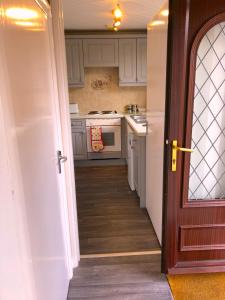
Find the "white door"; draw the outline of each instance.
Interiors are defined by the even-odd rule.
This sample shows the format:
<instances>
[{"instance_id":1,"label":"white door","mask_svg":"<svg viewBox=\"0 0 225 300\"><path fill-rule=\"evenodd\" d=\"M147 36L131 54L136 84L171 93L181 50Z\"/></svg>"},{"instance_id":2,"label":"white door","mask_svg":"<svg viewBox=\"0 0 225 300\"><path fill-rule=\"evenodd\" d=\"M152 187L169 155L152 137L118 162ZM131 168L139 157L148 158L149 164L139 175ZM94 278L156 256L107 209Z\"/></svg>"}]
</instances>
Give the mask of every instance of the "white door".
<instances>
[{"instance_id":1,"label":"white door","mask_svg":"<svg viewBox=\"0 0 225 300\"><path fill-rule=\"evenodd\" d=\"M63 175L58 174L56 150L61 149L61 140L60 121L58 107L58 99L55 73L50 10L46 1L36 0L1 0L0 5L1 18L0 31L0 62L4 64L4 71L1 86L7 96L4 100L4 108L11 107L11 127L6 127L6 132L8 136L16 141L20 178L22 185L24 201L24 213L23 220L28 236L28 242L30 253L29 262L31 266L36 299L45 300L61 300L66 299L69 277L68 255L69 243L63 210L64 190ZM23 299L18 296L18 300ZM13 299L9 297L4 299Z\"/></svg>"}]
</instances>

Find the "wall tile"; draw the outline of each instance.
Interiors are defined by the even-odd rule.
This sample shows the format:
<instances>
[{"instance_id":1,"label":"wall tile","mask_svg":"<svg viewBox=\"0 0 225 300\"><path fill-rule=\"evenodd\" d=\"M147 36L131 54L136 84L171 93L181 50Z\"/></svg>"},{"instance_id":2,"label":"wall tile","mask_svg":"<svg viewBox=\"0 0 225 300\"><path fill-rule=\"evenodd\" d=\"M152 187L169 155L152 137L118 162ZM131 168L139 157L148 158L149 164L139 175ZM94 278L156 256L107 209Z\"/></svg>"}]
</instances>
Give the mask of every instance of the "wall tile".
<instances>
[{"instance_id":1,"label":"wall tile","mask_svg":"<svg viewBox=\"0 0 225 300\"><path fill-rule=\"evenodd\" d=\"M128 104L138 104L139 107L146 107L146 87L119 87L118 68L85 68L85 88L70 88L69 93L70 103L78 103L80 112L87 112L91 110L116 110L119 112L124 112L124 107Z\"/></svg>"}]
</instances>

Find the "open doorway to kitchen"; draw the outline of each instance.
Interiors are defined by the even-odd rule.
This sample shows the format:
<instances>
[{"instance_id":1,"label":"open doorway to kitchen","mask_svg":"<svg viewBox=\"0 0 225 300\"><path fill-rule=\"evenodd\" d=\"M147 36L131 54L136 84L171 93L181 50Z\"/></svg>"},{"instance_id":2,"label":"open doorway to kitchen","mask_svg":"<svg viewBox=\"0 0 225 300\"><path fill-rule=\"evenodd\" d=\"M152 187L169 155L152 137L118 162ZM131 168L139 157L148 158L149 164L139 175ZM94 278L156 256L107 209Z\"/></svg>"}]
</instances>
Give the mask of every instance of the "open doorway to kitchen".
<instances>
[{"instance_id":1,"label":"open doorway to kitchen","mask_svg":"<svg viewBox=\"0 0 225 300\"><path fill-rule=\"evenodd\" d=\"M163 139L165 95L166 51L168 10L166 1L155 1L153 5L147 1L137 2L132 0L129 4L124 1L100 4L100 2L86 1L77 1L75 7L70 0L64 0L65 34L72 134L79 229L80 252L82 258L92 257L158 254L159 258L158 262L160 266L162 215L162 195ZM111 27L117 21L121 23L118 28ZM158 82L153 82L154 75ZM116 16L120 9L120 17Z\"/></svg>"},{"instance_id":2,"label":"open doorway to kitchen","mask_svg":"<svg viewBox=\"0 0 225 300\"><path fill-rule=\"evenodd\" d=\"M169 288L165 277L161 273L161 254L163 163L163 143L166 72L167 32L168 6L166 1L128 1L111 2L87 1L76 1L75 7L70 0L64 0L65 35L72 135L74 160L81 260L79 268L75 270L69 295L72 299L80 291L81 295L88 296L88 289L83 289L83 282L88 275L91 292L96 285L95 292L106 296L112 292L112 285L117 284L123 295L128 295L131 291L123 292L124 285L135 284L135 289L131 292L139 297L143 294L143 286L139 289L141 283L146 284L146 295L154 299L171 299ZM112 10L121 8L120 27L115 31L111 26L115 19ZM95 280L96 267L104 275ZM115 271L122 275L115 279ZM109 286L109 290L98 287ZM135 274L135 281L129 276ZM149 284L149 279L155 283ZM144 271L145 277L140 276ZM107 267L107 277L105 272Z\"/></svg>"}]
</instances>

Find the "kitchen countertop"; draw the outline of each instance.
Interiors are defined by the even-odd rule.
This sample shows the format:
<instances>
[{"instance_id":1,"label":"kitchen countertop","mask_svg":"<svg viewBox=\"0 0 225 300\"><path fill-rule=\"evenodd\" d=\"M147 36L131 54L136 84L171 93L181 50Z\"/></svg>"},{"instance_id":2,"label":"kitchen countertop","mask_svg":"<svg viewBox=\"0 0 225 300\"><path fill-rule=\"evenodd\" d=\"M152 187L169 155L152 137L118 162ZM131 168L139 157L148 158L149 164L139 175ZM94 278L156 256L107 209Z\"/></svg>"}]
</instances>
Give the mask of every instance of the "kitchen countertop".
<instances>
[{"instance_id":1,"label":"kitchen countertop","mask_svg":"<svg viewBox=\"0 0 225 300\"><path fill-rule=\"evenodd\" d=\"M119 118L123 118L124 116L125 115L120 113L116 114L100 114L92 115L85 113L80 113L76 114L70 114L70 118L73 119L106 119Z\"/></svg>"},{"instance_id":2,"label":"kitchen countertop","mask_svg":"<svg viewBox=\"0 0 225 300\"><path fill-rule=\"evenodd\" d=\"M130 115L124 115L125 118L130 126L134 131L137 136L146 136L146 128L147 127L143 126L143 124L138 124L132 119Z\"/></svg>"},{"instance_id":3,"label":"kitchen countertop","mask_svg":"<svg viewBox=\"0 0 225 300\"><path fill-rule=\"evenodd\" d=\"M117 118L121 118L125 117L128 123L134 131L137 136L146 136L146 127L142 124L138 124L131 118L129 114L123 113L114 114L108 115L91 115L83 113L80 113L76 114L70 114L71 120L80 119L108 119Z\"/></svg>"}]
</instances>

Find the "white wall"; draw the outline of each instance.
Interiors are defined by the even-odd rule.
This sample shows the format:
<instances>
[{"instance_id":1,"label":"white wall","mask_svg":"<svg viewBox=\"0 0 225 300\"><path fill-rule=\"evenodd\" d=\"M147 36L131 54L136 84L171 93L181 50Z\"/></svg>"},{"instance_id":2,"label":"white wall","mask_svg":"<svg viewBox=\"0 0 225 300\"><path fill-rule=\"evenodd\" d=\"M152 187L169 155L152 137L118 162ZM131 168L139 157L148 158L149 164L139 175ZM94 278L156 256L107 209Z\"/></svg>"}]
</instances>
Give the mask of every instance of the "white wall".
<instances>
[{"instance_id":1,"label":"white wall","mask_svg":"<svg viewBox=\"0 0 225 300\"><path fill-rule=\"evenodd\" d=\"M166 73L167 42L167 25L162 28L154 27L150 30L148 30L148 63L148 77L147 100L147 116L150 129L146 139L146 179L147 183L146 198L146 207L149 214L158 239L161 245L162 235L162 202L163 180L163 157L164 125L165 103Z\"/></svg>"}]
</instances>

